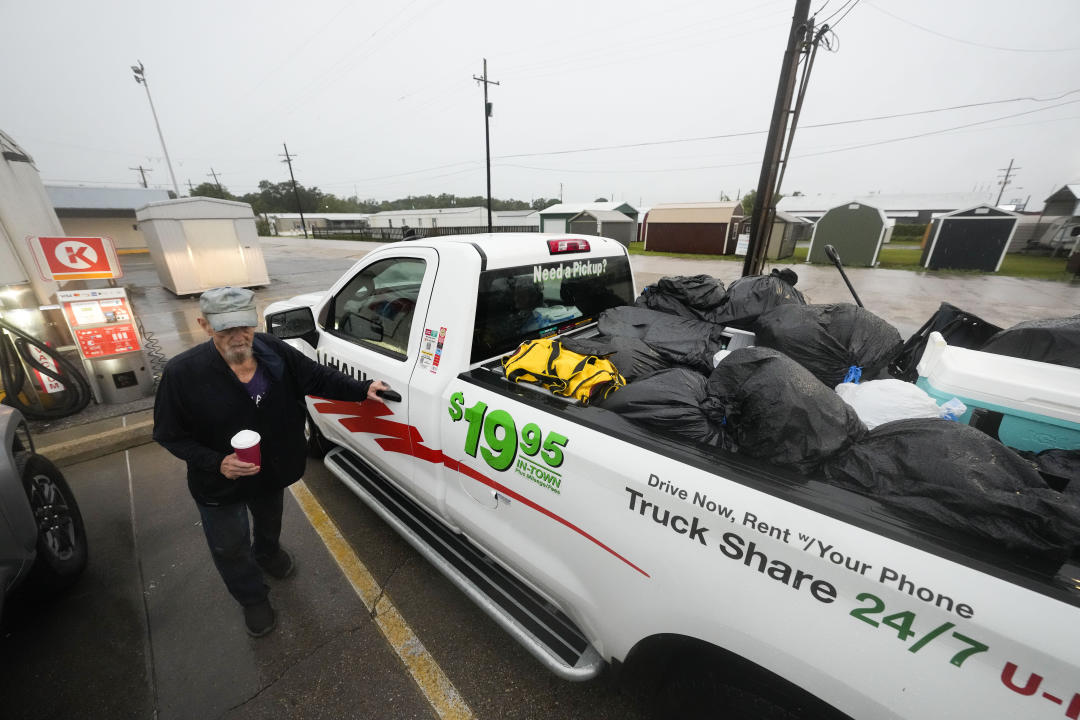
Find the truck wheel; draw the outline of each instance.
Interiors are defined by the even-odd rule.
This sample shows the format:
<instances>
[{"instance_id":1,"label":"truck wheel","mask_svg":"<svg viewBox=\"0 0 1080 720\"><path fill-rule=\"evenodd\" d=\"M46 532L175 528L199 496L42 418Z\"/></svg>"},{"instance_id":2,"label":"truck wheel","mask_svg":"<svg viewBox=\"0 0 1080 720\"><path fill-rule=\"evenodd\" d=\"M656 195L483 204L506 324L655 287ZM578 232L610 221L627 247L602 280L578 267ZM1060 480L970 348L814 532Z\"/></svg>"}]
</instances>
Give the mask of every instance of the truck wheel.
<instances>
[{"instance_id":1,"label":"truck wheel","mask_svg":"<svg viewBox=\"0 0 1080 720\"><path fill-rule=\"evenodd\" d=\"M714 720L718 718L737 718L741 720L797 720L803 717L801 713L794 713L770 700L766 691L759 694L753 689L745 686L740 676L730 677L724 666L711 662L706 657L696 656L673 664L654 700L654 717L659 718L679 718L685 720Z\"/></svg>"},{"instance_id":2,"label":"truck wheel","mask_svg":"<svg viewBox=\"0 0 1080 720\"><path fill-rule=\"evenodd\" d=\"M313 458L319 459L323 458L333 445L322 434L317 427L309 414L306 414L305 419L304 431L308 455Z\"/></svg>"},{"instance_id":3,"label":"truck wheel","mask_svg":"<svg viewBox=\"0 0 1080 720\"><path fill-rule=\"evenodd\" d=\"M88 560L88 548L84 522L73 494L64 476L52 462L42 456L34 455L29 458L22 472L23 484L38 526L37 557L28 578L29 585L52 592L67 588L77 580L85 568Z\"/></svg>"}]
</instances>

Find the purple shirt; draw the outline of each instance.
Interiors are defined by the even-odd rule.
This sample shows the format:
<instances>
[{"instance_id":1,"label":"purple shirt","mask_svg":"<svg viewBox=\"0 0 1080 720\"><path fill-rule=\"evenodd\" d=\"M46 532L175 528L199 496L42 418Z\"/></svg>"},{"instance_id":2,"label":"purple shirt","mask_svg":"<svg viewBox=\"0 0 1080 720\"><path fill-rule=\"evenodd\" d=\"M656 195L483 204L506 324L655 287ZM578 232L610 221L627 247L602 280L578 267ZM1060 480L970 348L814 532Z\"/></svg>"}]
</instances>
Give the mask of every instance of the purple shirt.
<instances>
[{"instance_id":1,"label":"purple shirt","mask_svg":"<svg viewBox=\"0 0 1080 720\"><path fill-rule=\"evenodd\" d=\"M269 384L269 380L265 370L260 363L251 379L251 380L244 384L248 393L256 405L258 406L268 390Z\"/></svg>"}]
</instances>

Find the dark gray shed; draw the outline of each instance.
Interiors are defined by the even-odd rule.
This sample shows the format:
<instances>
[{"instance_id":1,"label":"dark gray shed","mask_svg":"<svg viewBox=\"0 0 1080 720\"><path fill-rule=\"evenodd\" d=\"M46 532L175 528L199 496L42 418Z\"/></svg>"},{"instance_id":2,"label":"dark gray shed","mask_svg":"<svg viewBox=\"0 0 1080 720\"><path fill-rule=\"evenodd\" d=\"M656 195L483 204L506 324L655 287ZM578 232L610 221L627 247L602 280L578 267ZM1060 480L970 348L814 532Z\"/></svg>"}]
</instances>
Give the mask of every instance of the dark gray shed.
<instances>
[{"instance_id":1,"label":"dark gray shed","mask_svg":"<svg viewBox=\"0 0 1080 720\"><path fill-rule=\"evenodd\" d=\"M803 218L778 210L775 214L772 230L769 236L766 252L766 258L772 260L778 260L793 256L797 243L810 239L813 231L813 223Z\"/></svg>"},{"instance_id":2,"label":"dark gray shed","mask_svg":"<svg viewBox=\"0 0 1080 720\"><path fill-rule=\"evenodd\" d=\"M825 245L831 245L836 249L844 265L872 267L877 263L878 255L888 227L887 218L880 209L863 203L853 202L832 208L823 215L816 225L812 237L807 259L811 263L832 264L825 252Z\"/></svg>"},{"instance_id":3,"label":"dark gray shed","mask_svg":"<svg viewBox=\"0 0 1080 720\"><path fill-rule=\"evenodd\" d=\"M568 233L607 237L616 240L628 248L636 234L636 221L630 218L621 212L610 210L597 210L593 209L580 212L567 221Z\"/></svg>"},{"instance_id":4,"label":"dark gray shed","mask_svg":"<svg viewBox=\"0 0 1080 720\"><path fill-rule=\"evenodd\" d=\"M932 221L927 242L922 253L920 264L929 269L977 270L988 272L997 272L1005 255L1017 225L1018 218L1016 214L984 204L938 217Z\"/></svg>"}]
</instances>

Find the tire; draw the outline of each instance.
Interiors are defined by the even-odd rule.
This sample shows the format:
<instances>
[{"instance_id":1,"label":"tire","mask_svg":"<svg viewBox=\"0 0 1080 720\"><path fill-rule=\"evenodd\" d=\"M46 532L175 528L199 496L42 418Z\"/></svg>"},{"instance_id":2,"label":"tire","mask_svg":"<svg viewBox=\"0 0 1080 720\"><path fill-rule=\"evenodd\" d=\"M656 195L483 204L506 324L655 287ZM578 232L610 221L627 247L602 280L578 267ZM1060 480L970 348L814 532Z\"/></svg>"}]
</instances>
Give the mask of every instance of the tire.
<instances>
[{"instance_id":1,"label":"tire","mask_svg":"<svg viewBox=\"0 0 1080 720\"><path fill-rule=\"evenodd\" d=\"M791 711L771 700L767 688L758 688L741 673L729 671L724 665L714 662L706 655L695 654L675 662L666 676L654 700L653 713L654 718L679 718L683 720L729 719L748 720L797 720L804 716L800 713Z\"/></svg>"},{"instance_id":2,"label":"tire","mask_svg":"<svg viewBox=\"0 0 1080 720\"><path fill-rule=\"evenodd\" d=\"M317 427L309 414L305 414L305 419L304 432L308 455L313 458L318 459L322 459L333 446L322 434Z\"/></svg>"},{"instance_id":3,"label":"tire","mask_svg":"<svg viewBox=\"0 0 1080 720\"><path fill-rule=\"evenodd\" d=\"M28 577L28 584L35 588L51 592L60 591L74 584L86 567L88 559L88 547L84 522L73 494L64 476L52 462L40 455L32 455L21 472L23 484L38 526L37 554L34 565Z\"/></svg>"}]
</instances>

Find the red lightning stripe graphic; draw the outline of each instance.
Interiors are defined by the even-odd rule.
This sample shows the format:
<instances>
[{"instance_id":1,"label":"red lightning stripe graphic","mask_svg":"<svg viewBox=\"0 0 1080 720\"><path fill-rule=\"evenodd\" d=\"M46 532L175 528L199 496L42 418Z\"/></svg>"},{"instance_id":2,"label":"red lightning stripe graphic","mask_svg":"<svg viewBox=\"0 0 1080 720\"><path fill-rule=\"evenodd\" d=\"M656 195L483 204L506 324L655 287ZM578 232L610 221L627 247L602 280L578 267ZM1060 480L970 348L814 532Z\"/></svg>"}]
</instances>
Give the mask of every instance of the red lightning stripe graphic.
<instances>
[{"instance_id":1,"label":"red lightning stripe graphic","mask_svg":"<svg viewBox=\"0 0 1080 720\"><path fill-rule=\"evenodd\" d=\"M467 465L447 456L441 451L424 446L422 437L417 429L413 426L387 419L393 412L387 405L377 402L365 402L361 403L316 398L314 409L322 414L343 415L338 421L351 432L380 435L374 440L383 450L412 456L430 463L444 465L450 469L461 473L549 517L584 537L619 559L646 577L651 577L646 572L612 549L582 529L544 507L510 489Z\"/></svg>"}]
</instances>

